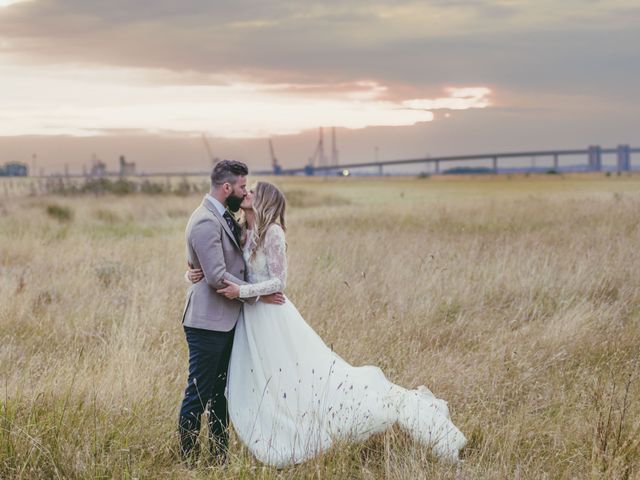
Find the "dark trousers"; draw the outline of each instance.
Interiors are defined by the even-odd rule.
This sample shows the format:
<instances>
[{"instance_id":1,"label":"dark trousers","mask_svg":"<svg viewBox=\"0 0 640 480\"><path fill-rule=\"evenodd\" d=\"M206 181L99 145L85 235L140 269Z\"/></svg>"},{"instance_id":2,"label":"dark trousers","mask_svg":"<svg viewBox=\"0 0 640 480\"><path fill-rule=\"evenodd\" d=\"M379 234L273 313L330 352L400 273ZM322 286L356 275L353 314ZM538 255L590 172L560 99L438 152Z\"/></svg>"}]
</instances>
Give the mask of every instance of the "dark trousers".
<instances>
[{"instance_id":1,"label":"dark trousers","mask_svg":"<svg viewBox=\"0 0 640 480\"><path fill-rule=\"evenodd\" d=\"M233 342L234 330L227 332L212 331L188 327L184 327L189 353L189 374L188 381L180 411L179 424L182 457L188 456L194 449L201 425L201 416L208 407L209 415L210 449L215 456L225 456L228 443L228 421L227 402L224 394L227 377L227 373Z\"/></svg>"}]
</instances>

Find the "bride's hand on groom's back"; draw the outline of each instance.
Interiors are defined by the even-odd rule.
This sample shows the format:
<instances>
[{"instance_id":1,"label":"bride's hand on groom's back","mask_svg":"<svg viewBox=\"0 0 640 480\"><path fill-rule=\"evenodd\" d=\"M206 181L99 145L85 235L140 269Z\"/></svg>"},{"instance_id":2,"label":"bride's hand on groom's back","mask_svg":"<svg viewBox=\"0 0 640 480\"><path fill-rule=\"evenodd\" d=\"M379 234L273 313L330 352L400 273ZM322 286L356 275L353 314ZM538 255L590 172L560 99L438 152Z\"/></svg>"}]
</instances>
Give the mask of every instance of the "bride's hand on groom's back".
<instances>
[{"instance_id":1,"label":"bride's hand on groom's back","mask_svg":"<svg viewBox=\"0 0 640 480\"><path fill-rule=\"evenodd\" d=\"M186 278L192 283L196 283L203 279L204 275L202 269L200 269L190 268L186 273Z\"/></svg>"}]
</instances>

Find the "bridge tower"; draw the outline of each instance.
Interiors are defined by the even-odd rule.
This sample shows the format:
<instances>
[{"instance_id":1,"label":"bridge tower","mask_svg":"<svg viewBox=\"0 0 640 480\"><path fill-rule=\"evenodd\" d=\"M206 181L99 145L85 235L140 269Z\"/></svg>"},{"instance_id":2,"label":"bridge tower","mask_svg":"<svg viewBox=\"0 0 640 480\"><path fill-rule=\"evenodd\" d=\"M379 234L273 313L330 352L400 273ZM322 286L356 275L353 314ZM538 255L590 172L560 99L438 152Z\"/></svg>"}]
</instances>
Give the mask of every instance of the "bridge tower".
<instances>
[{"instance_id":1,"label":"bridge tower","mask_svg":"<svg viewBox=\"0 0 640 480\"><path fill-rule=\"evenodd\" d=\"M601 171L602 167L602 148L598 145L591 145L588 149L588 160L589 170L594 171Z\"/></svg>"},{"instance_id":2,"label":"bridge tower","mask_svg":"<svg viewBox=\"0 0 640 480\"><path fill-rule=\"evenodd\" d=\"M630 145L618 145L617 150L617 171L619 172L626 171L630 171Z\"/></svg>"}]
</instances>

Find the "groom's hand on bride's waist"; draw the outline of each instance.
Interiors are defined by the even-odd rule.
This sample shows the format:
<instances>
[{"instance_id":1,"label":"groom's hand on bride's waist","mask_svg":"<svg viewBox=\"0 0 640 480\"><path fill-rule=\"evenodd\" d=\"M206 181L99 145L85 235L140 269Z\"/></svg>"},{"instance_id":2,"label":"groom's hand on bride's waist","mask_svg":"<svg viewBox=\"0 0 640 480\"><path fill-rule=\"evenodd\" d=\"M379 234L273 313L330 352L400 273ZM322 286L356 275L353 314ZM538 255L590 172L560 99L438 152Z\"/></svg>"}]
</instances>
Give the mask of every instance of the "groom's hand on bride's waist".
<instances>
[{"instance_id":1,"label":"groom's hand on bride's waist","mask_svg":"<svg viewBox=\"0 0 640 480\"><path fill-rule=\"evenodd\" d=\"M284 304L286 300L284 294L280 292L279 292L268 295L264 295L259 297L259 301L264 303L271 304L280 305Z\"/></svg>"}]
</instances>

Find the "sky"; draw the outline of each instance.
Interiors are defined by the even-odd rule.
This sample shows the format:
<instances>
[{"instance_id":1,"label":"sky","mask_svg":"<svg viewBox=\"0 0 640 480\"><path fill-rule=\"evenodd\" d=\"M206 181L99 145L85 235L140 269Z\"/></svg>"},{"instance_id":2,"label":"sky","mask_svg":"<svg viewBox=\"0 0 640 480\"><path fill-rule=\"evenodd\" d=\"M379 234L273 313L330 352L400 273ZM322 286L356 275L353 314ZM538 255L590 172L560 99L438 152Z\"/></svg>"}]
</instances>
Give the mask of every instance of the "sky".
<instances>
[{"instance_id":1,"label":"sky","mask_svg":"<svg viewBox=\"0 0 640 480\"><path fill-rule=\"evenodd\" d=\"M114 170L120 154L137 163L139 171L205 171L211 166L202 138L205 134L216 157L243 160L256 170L269 167L268 138L272 139L280 162L286 167L303 166L316 147L319 127L325 127L325 141L330 151L328 127L335 127L341 162L553 148L585 148L590 144L640 146L640 3L636 0L506 0L340 1L304 2L285 0L137 0L0 0L0 163L22 161L39 170L80 172L96 155Z\"/></svg>"}]
</instances>

